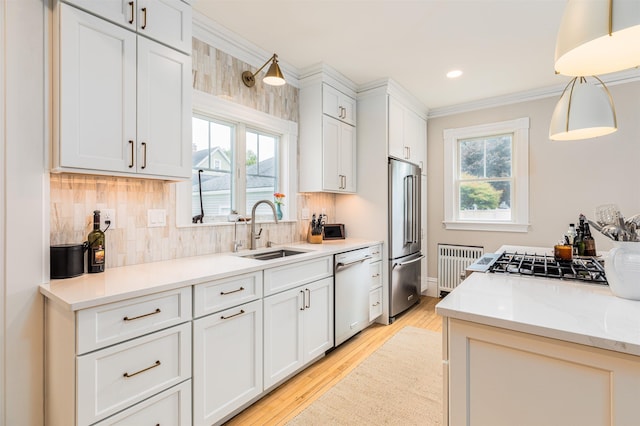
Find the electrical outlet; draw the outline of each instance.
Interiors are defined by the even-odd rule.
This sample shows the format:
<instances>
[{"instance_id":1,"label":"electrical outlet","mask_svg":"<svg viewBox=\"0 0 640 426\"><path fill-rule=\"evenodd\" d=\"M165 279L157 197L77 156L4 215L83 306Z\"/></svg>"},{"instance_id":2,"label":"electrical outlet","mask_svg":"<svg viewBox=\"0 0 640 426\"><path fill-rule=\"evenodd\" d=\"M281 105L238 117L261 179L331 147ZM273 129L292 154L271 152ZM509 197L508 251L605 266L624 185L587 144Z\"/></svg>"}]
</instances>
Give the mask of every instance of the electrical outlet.
<instances>
[{"instance_id":1,"label":"electrical outlet","mask_svg":"<svg viewBox=\"0 0 640 426\"><path fill-rule=\"evenodd\" d=\"M100 209L100 229L104 231L108 226L108 230L116 229L116 224L115 219L116 221L115 209ZM105 222L110 221L109 225Z\"/></svg>"},{"instance_id":2,"label":"electrical outlet","mask_svg":"<svg viewBox=\"0 0 640 426\"><path fill-rule=\"evenodd\" d=\"M305 220L309 219L309 209L307 208L302 208L301 211L301 219Z\"/></svg>"}]
</instances>

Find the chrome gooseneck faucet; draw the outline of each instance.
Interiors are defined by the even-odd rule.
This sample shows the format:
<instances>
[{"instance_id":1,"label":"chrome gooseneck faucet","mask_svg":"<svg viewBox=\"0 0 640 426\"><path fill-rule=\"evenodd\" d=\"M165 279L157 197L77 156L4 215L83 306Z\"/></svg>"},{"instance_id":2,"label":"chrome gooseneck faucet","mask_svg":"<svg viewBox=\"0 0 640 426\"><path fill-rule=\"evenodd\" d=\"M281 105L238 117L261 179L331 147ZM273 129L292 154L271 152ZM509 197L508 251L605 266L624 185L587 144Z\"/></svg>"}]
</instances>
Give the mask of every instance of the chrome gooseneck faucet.
<instances>
[{"instance_id":1,"label":"chrome gooseneck faucet","mask_svg":"<svg viewBox=\"0 0 640 426\"><path fill-rule=\"evenodd\" d=\"M256 240L260 239L262 231L262 227L256 235L255 228L255 215L258 205L264 203L270 206L273 212L274 219L276 224L278 223L278 220L276 212L276 207L271 201L267 200L258 200L254 205L252 209L251 218L251 234L250 249L252 250L256 249Z\"/></svg>"}]
</instances>

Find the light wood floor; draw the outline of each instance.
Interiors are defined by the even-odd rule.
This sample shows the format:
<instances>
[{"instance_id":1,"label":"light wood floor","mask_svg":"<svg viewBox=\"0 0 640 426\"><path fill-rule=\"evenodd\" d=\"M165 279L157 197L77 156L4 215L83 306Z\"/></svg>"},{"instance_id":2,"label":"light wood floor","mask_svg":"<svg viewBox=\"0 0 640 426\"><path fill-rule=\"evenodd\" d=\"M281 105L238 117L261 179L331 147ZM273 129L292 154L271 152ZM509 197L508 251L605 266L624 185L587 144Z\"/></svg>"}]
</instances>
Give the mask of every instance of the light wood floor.
<instances>
[{"instance_id":1,"label":"light wood floor","mask_svg":"<svg viewBox=\"0 0 640 426\"><path fill-rule=\"evenodd\" d=\"M323 358L297 375L275 389L232 419L226 424L230 426L245 425L283 425L309 405L340 380L404 326L411 326L423 328L435 331L442 331L442 318L435 313L435 306L440 299L423 296L418 304L405 313L399 316L393 324L387 326L375 324L365 330L329 353Z\"/></svg>"}]
</instances>

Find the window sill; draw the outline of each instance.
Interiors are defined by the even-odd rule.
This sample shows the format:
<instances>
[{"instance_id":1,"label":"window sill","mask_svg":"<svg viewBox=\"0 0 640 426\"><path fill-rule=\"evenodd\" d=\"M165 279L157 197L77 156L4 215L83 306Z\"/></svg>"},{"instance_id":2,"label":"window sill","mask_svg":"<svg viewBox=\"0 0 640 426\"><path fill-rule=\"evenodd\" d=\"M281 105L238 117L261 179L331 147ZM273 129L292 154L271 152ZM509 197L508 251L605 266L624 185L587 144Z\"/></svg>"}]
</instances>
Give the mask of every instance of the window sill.
<instances>
[{"instance_id":1,"label":"window sill","mask_svg":"<svg viewBox=\"0 0 640 426\"><path fill-rule=\"evenodd\" d=\"M484 231L497 232L513 232L526 233L529 229L530 224L510 223L486 222L470 222L448 221L443 221L445 229L450 230Z\"/></svg>"},{"instance_id":2,"label":"window sill","mask_svg":"<svg viewBox=\"0 0 640 426\"><path fill-rule=\"evenodd\" d=\"M217 227L232 226L237 223L239 225L246 225L250 227L251 221L233 222L223 221L216 222L194 223L177 224L175 228L200 228L207 227L205 228ZM274 220L265 220L257 219L255 224L266 224L270 223L275 224ZM298 222L295 220L287 219L283 219L278 221L278 223L293 223Z\"/></svg>"}]
</instances>

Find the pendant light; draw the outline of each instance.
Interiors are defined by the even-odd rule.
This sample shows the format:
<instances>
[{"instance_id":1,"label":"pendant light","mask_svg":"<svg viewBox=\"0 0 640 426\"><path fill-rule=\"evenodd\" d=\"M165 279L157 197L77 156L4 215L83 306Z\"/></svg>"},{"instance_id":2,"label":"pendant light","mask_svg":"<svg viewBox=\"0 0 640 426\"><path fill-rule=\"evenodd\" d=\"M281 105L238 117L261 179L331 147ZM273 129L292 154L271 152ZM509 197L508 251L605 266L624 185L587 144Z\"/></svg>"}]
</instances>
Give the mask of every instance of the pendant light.
<instances>
[{"instance_id":1,"label":"pendant light","mask_svg":"<svg viewBox=\"0 0 640 426\"><path fill-rule=\"evenodd\" d=\"M550 139L559 141L585 139L606 135L615 132L617 128L617 122L614 105L609 91L599 78L594 76L600 85L590 84L585 77L574 77L565 88L554 110L551 121L549 133Z\"/></svg>"},{"instance_id":2,"label":"pendant light","mask_svg":"<svg viewBox=\"0 0 640 426\"><path fill-rule=\"evenodd\" d=\"M600 75L632 68L640 65L640 0L569 0L565 9L556 41L555 62L555 71L560 74L573 76Z\"/></svg>"},{"instance_id":3,"label":"pendant light","mask_svg":"<svg viewBox=\"0 0 640 426\"><path fill-rule=\"evenodd\" d=\"M264 83L269 85L276 86L280 86L286 84L283 74L278 64L277 54L273 53L275 54L270 58L254 73L245 70L242 74L242 80L244 84L248 87L253 87L255 84L255 77L265 66L271 62L271 65L268 70L263 80Z\"/></svg>"}]
</instances>

